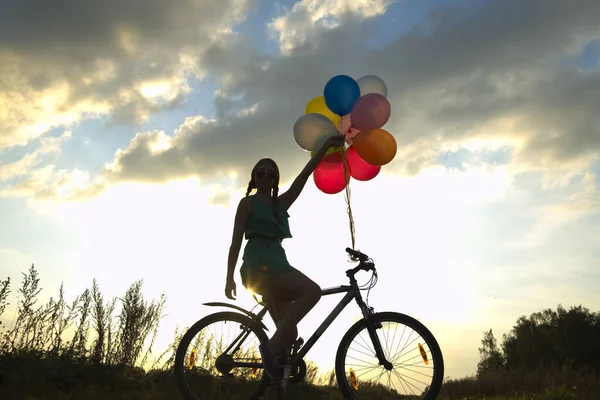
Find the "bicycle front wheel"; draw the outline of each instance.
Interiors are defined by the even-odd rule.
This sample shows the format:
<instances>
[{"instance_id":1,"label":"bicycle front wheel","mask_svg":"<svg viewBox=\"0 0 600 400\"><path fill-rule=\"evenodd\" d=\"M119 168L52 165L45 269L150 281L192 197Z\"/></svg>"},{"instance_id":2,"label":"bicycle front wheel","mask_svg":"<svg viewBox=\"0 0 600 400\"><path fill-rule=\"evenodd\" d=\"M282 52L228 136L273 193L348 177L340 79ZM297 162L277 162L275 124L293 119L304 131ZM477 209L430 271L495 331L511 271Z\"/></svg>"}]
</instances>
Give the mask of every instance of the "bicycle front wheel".
<instances>
[{"instance_id":1,"label":"bicycle front wheel","mask_svg":"<svg viewBox=\"0 0 600 400\"><path fill-rule=\"evenodd\" d=\"M433 335L422 323L404 314L392 312L374 313L371 320L385 357L392 365L392 369L388 370L379 364L374 345L369 334L367 320L363 319L354 324L343 337L337 352L335 365L337 382L345 398L351 400L390 399L412 399L433 400L437 397L442 385L444 371L443 358L439 345Z\"/></svg>"},{"instance_id":2,"label":"bicycle front wheel","mask_svg":"<svg viewBox=\"0 0 600 400\"><path fill-rule=\"evenodd\" d=\"M183 336L177 348L174 370L178 387L185 400L210 400L220 398L243 400L257 400L265 391L269 383L269 377L263 373L262 362L258 346L268 340L266 334L259 324L246 316L235 312L219 312L208 316L195 323ZM220 397L220 392L229 392L224 397Z\"/></svg>"}]
</instances>

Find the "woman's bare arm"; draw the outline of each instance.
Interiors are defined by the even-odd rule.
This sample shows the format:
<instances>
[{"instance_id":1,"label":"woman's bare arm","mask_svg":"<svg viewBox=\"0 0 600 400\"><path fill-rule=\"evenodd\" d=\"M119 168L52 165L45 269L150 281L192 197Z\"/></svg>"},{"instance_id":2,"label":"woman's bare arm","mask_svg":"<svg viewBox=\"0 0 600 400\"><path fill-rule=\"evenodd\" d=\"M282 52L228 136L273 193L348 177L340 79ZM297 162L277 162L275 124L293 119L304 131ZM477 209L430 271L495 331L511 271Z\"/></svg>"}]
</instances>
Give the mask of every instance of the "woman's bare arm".
<instances>
[{"instance_id":1,"label":"woman's bare arm","mask_svg":"<svg viewBox=\"0 0 600 400\"><path fill-rule=\"evenodd\" d=\"M340 135L331 136L308 162L287 191L279 196L280 201L285 207L287 209L294 203L302 191L311 175L326 154L330 147L341 146L344 142L344 137Z\"/></svg>"},{"instance_id":2,"label":"woman's bare arm","mask_svg":"<svg viewBox=\"0 0 600 400\"><path fill-rule=\"evenodd\" d=\"M245 229L246 223L251 211L251 205L249 197L245 197L240 200L236 213L233 232L232 239L229 251L227 274L227 280L233 280L234 273L242 243L243 236Z\"/></svg>"}]
</instances>

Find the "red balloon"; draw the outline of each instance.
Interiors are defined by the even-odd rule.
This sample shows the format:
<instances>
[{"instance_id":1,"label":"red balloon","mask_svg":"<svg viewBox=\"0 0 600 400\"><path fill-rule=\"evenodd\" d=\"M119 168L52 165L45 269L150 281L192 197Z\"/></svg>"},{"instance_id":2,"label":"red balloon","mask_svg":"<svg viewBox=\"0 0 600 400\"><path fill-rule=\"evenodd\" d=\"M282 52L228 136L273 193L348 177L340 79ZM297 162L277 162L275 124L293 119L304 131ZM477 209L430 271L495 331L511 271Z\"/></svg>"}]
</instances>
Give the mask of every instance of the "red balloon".
<instances>
[{"instance_id":1,"label":"red balloon","mask_svg":"<svg viewBox=\"0 0 600 400\"><path fill-rule=\"evenodd\" d=\"M367 181L372 179L376 177L379 173L381 169L381 166L372 165L363 160L353 147L349 147L346 152L347 161L350 167L350 173L353 178L362 181Z\"/></svg>"},{"instance_id":2,"label":"red balloon","mask_svg":"<svg viewBox=\"0 0 600 400\"><path fill-rule=\"evenodd\" d=\"M346 171L344 170L343 155L344 154L335 152L325 156L317 166L313 174L313 178L316 186L323 192L327 194L335 194L344 190L350 178L350 169L347 159L346 162ZM346 173L346 179L344 179L345 171Z\"/></svg>"}]
</instances>

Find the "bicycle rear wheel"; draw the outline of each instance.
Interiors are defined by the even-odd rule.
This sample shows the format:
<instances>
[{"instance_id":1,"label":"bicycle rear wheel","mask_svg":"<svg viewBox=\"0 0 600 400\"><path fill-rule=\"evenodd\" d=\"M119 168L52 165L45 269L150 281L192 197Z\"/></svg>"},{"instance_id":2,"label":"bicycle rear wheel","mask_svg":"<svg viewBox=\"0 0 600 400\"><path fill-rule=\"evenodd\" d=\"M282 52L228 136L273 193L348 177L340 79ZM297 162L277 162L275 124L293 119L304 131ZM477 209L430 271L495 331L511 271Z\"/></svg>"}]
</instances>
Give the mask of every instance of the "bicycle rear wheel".
<instances>
[{"instance_id":1,"label":"bicycle rear wheel","mask_svg":"<svg viewBox=\"0 0 600 400\"><path fill-rule=\"evenodd\" d=\"M372 321L386 358L394 367L389 371L379 364L368 329L367 319L360 320L350 328L341 340L336 356L336 376L339 387L346 399L359 400L413 399L434 400L440 391L444 372L443 358L439 345L430 331L421 323L413 318L403 314L392 312L372 314Z\"/></svg>"},{"instance_id":2,"label":"bicycle rear wheel","mask_svg":"<svg viewBox=\"0 0 600 400\"><path fill-rule=\"evenodd\" d=\"M177 349L174 368L178 387L185 400L211 400L217 398L219 390L228 392L226 399L247 400L257 400L265 391L269 383L269 378L263 371L258 345L267 342L268 338L260 325L244 315L234 312L219 312L208 316L195 323L183 336Z\"/></svg>"}]
</instances>

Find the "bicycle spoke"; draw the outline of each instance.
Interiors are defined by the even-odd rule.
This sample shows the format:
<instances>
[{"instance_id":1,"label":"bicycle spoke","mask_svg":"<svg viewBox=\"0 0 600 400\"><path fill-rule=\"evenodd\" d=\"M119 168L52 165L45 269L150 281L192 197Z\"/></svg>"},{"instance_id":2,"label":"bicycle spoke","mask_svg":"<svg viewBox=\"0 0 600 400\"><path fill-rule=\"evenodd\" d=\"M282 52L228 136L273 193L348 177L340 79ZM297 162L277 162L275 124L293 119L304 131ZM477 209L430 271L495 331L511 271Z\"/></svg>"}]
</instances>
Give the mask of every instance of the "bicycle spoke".
<instances>
[{"instance_id":1,"label":"bicycle spoke","mask_svg":"<svg viewBox=\"0 0 600 400\"><path fill-rule=\"evenodd\" d=\"M417 387L416 386L407 381L405 377L398 375L398 373L396 371L392 370L393 373L397 375L396 376L408 385L412 385L413 387ZM414 391L411 393L415 394ZM410 379L413 379L409 377L407 377Z\"/></svg>"},{"instance_id":2,"label":"bicycle spoke","mask_svg":"<svg viewBox=\"0 0 600 400\"><path fill-rule=\"evenodd\" d=\"M358 353L363 354L370 357L373 356L374 358L375 354L368 354L364 352L354 349L351 348L349 349L353 350Z\"/></svg>"},{"instance_id":3,"label":"bicycle spoke","mask_svg":"<svg viewBox=\"0 0 600 400\"><path fill-rule=\"evenodd\" d=\"M370 348L370 347L367 341L359 334L359 336L365 345L366 345L365 348L374 355L376 354L375 350Z\"/></svg>"}]
</instances>

